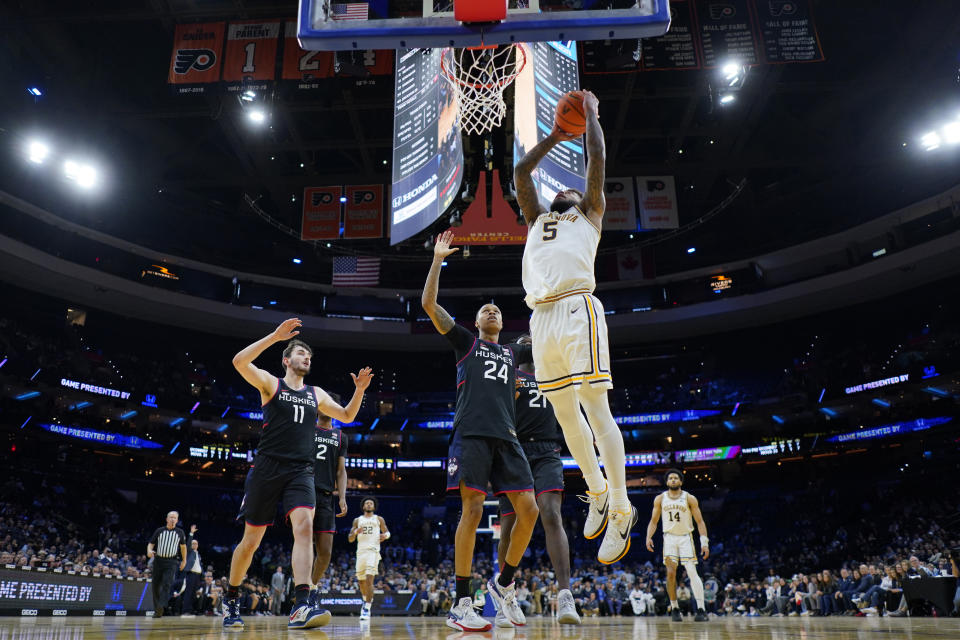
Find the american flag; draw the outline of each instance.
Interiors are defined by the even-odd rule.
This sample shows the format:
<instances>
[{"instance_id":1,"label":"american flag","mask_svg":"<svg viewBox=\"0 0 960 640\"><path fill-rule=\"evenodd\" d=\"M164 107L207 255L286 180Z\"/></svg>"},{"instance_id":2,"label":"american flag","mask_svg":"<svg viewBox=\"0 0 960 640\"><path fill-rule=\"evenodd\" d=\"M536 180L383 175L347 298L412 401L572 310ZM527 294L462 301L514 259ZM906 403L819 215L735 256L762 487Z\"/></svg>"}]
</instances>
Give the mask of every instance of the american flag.
<instances>
[{"instance_id":1,"label":"american flag","mask_svg":"<svg viewBox=\"0 0 960 640\"><path fill-rule=\"evenodd\" d=\"M337 286L374 286L379 285L380 259L368 257L333 257L333 270L332 285Z\"/></svg>"},{"instance_id":2,"label":"american flag","mask_svg":"<svg viewBox=\"0 0 960 640\"><path fill-rule=\"evenodd\" d=\"M331 5L331 18L334 20L366 20L368 17L368 3L340 3Z\"/></svg>"}]
</instances>

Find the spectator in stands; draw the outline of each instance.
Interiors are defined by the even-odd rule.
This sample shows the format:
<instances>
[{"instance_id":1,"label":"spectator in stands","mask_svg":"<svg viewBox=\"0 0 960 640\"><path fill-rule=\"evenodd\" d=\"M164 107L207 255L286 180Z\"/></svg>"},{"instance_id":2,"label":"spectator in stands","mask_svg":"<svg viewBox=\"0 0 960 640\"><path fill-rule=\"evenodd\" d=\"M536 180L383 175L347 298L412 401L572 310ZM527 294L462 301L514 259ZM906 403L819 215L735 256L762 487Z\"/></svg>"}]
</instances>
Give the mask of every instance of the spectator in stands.
<instances>
[{"instance_id":1,"label":"spectator in stands","mask_svg":"<svg viewBox=\"0 0 960 640\"><path fill-rule=\"evenodd\" d=\"M708 614L713 613L715 614L717 610L717 599L719 587L717 580L713 575L707 575L704 584L704 588L705 610Z\"/></svg>"},{"instance_id":2,"label":"spectator in stands","mask_svg":"<svg viewBox=\"0 0 960 640\"><path fill-rule=\"evenodd\" d=\"M584 602L582 608L585 617L597 617L599 613L599 601L597 597L597 592L591 590L588 597Z\"/></svg>"},{"instance_id":3,"label":"spectator in stands","mask_svg":"<svg viewBox=\"0 0 960 640\"><path fill-rule=\"evenodd\" d=\"M277 616L282 615L282 610L286 586L286 581L284 575L282 566L278 565L275 572L271 578L271 612Z\"/></svg>"},{"instance_id":4,"label":"spectator in stands","mask_svg":"<svg viewBox=\"0 0 960 640\"><path fill-rule=\"evenodd\" d=\"M692 615L694 611L691 604L692 598L692 594L690 589L685 583L681 583L678 587L677 591L677 595L679 607L682 612L687 615Z\"/></svg>"},{"instance_id":5,"label":"spectator in stands","mask_svg":"<svg viewBox=\"0 0 960 640\"><path fill-rule=\"evenodd\" d=\"M848 603L856 586L856 584L848 569L844 566L840 571L840 577L837 581L836 586L836 590L833 596L832 605L834 609L835 613L842 614L846 612Z\"/></svg>"}]
</instances>

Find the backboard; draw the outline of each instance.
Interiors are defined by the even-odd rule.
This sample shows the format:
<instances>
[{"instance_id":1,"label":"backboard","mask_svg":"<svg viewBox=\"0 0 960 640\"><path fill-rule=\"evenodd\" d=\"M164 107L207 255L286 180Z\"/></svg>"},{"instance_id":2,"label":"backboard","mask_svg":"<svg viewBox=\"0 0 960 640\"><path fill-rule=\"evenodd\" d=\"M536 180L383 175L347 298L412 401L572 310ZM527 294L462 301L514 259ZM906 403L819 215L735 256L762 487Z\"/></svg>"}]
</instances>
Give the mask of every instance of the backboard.
<instances>
[{"instance_id":1,"label":"backboard","mask_svg":"<svg viewBox=\"0 0 960 640\"><path fill-rule=\"evenodd\" d=\"M396 49L418 47L467 47L537 41L600 40L656 37L665 34L670 24L669 0L639 0L629 8L599 8L623 3L606 0L582 0L572 3L561 0L529 0L517 6L518 0L511 0L506 20L498 23L464 24L454 19L453 0L423 0L419 8L417 2L393 3L383 0L356 2L328 0L300 0L298 20L298 37L303 50L329 50ZM584 8L572 9L567 4L576 4Z\"/></svg>"}]
</instances>

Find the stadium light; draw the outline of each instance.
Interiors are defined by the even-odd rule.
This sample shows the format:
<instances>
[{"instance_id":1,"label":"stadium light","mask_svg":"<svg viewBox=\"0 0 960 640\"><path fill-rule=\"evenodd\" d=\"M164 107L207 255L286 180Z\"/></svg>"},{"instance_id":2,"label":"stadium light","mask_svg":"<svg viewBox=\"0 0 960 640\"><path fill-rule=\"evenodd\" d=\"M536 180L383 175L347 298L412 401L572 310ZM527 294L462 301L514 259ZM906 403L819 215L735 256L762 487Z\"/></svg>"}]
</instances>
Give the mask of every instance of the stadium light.
<instances>
[{"instance_id":1,"label":"stadium light","mask_svg":"<svg viewBox=\"0 0 960 640\"><path fill-rule=\"evenodd\" d=\"M91 165L71 160L67 160L64 164L64 172L67 179L76 183L79 187L86 188L92 188L97 182L97 170Z\"/></svg>"},{"instance_id":2,"label":"stadium light","mask_svg":"<svg viewBox=\"0 0 960 640\"><path fill-rule=\"evenodd\" d=\"M953 121L943 126L941 130L944 141L950 144L955 144L960 143L960 121Z\"/></svg>"},{"instance_id":3,"label":"stadium light","mask_svg":"<svg viewBox=\"0 0 960 640\"><path fill-rule=\"evenodd\" d=\"M735 101L736 98L732 93L722 94L719 100L720 104L725 105L729 104Z\"/></svg>"},{"instance_id":4,"label":"stadium light","mask_svg":"<svg viewBox=\"0 0 960 640\"><path fill-rule=\"evenodd\" d=\"M27 88L28 93L29 93L35 97L41 97L43 94L42 90L37 87L33 86Z\"/></svg>"},{"instance_id":5,"label":"stadium light","mask_svg":"<svg viewBox=\"0 0 960 640\"><path fill-rule=\"evenodd\" d=\"M338 200L342 203L346 203L347 201L347 197L345 196L341 196Z\"/></svg>"},{"instance_id":6,"label":"stadium light","mask_svg":"<svg viewBox=\"0 0 960 640\"><path fill-rule=\"evenodd\" d=\"M262 110L256 109L248 112L248 118L255 124L261 124L265 122L266 118L266 113Z\"/></svg>"},{"instance_id":7,"label":"stadium light","mask_svg":"<svg viewBox=\"0 0 960 640\"><path fill-rule=\"evenodd\" d=\"M729 80L732 78L734 78L740 74L742 70L742 66L736 62L731 61L724 64L721 70L725 78Z\"/></svg>"},{"instance_id":8,"label":"stadium light","mask_svg":"<svg viewBox=\"0 0 960 640\"><path fill-rule=\"evenodd\" d=\"M256 93L252 90L244 91L240 97L242 101L248 102L252 102L256 97Z\"/></svg>"},{"instance_id":9,"label":"stadium light","mask_svg":"<svg viewBox=\"0 0 960 640\"><path fill-rule=\"evenodd\" d=\"M696 248L694 247L689 247L686 252L689 254L692 254L696 252Z\"/></svg>"},{"instance_id":10,"label":"stadium light","mask_svg":"<svg viewBox=\"0 0 960 640\"><path fill-rule=\"evenodd\" d=\"M27 147L27 156L30 162L37 164L42 164L47 158L49 156L50 150L48 146L41 141L30 141Z\"/></svg>"},{"instance_id":11,"label":"stadium light","mask_svg":"<svg viewBox=\"0 0 960 640\"><path fill-rule=\"evenodd\" d=\"M298 264L298 265L302 263L302 260L299 258L293 258L292 261L294 264Z\"/></svg>"},{"instance_id":12,"label":"stadium light","mask_svg":"<svg viewBox=\"0 0 960 640\"><path fill-rule=\"evenodd\" d=\"M942 141L940 135L935 130L922 135L920 141L926 151L931 151L940 147Z\"/></svg>"}]
</instances>

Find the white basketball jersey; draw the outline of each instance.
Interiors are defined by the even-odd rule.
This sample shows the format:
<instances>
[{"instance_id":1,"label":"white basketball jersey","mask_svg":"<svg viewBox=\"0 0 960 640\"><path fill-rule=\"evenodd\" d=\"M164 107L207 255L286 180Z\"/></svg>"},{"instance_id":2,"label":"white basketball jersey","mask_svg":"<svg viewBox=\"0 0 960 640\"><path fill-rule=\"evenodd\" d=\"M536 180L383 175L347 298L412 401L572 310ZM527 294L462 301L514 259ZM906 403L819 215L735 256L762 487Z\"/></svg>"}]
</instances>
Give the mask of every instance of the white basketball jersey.
<instances>
[{"instance_id":1,"label":"white basketball jersey","mask_svg":"<svg viewBox=\"0 0 960 640\"><path fill-rule=\"evenodd\" d=\"M682 491L680 497L676 499L670 498L668 491L662 494L662 499L661 506L663 525L663 532L678 535L689 535L693 530L692 516L689 508L688 501L689 494L685 491Z\"/></svg>"},{"instance_id":2,"label":"white basketball jersey","mask_svg":"<svg viewBox=\"0 0 960 640\"><path fill-rule=\"evenodd\" d=\"M381 531L379 518L375 515L369 517L361 515L358 519L358 525L360 529L357 539L358 548L357 546L358 553L364 551L374 551L379 553L380 549L380 538Z\"/></svg>"},{"instance_id":3,"label":"white basketball jersey","mask_svg":"<svg viewBox=\"0 0 960 640\"><path fill-rule=\"evenodd\" d=\"M579 208L572 207L563 213L549 212L541 214L529 228L522 263L522 281L526 293L525 302L533 310L537 302L550 302L552 296L573 291L591 294L595 288L594 265L600 232Z\"/></svg>"}]
</instances>

